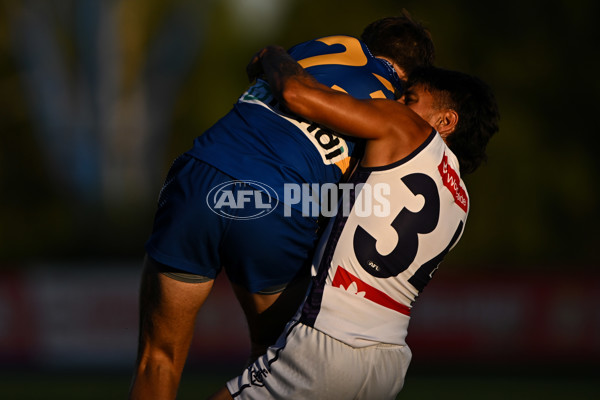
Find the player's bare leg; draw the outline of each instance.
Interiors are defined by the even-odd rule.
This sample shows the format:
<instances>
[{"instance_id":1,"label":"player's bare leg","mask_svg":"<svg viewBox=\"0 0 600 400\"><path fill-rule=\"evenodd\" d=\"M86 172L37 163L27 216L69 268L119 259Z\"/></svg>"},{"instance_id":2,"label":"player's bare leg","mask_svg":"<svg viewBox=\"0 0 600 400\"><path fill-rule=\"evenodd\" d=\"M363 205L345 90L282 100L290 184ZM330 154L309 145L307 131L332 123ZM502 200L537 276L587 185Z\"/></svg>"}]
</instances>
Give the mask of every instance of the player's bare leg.
<instances>
[{"instance_id":1,"label":"player's bare leg","mask_svg":"<svg viewBox=\"0 0 600 400\"><path fill-rule=\"evenodd\" d=\"M271 294L263 294L251 293L240 285L232 284L233 290L245 314L249 328L251 347L251 353L247 363L248 366L261 355L265 353L268 347L275 343L288 321L293 317L305 295L309 280L309 275L295 278L282 292Z\"/></svg>"},{"instance_id":2,"label":"player's bare leg","mask_svg":"<svg viewBox=\"0 0 600 400\"><path fill-rule=\"evenodd\" d=\"M198 283L189 283L176 280L159 273L151 261L146 260L142 280L140 295L140 331L137 363L130 392L130 399L148 399L152 398L175 399L181 375L187 356L193 335L197 313L210 293L214 280Z\"/></svg>"}]
</instances>

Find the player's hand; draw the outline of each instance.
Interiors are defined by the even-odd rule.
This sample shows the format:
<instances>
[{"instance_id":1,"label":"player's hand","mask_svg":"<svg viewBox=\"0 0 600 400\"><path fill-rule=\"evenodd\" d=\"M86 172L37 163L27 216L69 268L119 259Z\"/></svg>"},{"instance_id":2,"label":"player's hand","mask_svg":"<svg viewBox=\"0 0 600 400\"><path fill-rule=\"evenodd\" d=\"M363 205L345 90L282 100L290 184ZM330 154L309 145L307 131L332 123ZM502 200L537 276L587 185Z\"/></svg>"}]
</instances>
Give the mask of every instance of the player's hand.
<instances>
[{"instance_id":1,"label":"player's hand","mask_svg":"<svg viewBox=\"0 0 600 400\"><path fill-rule=\"evenodd\" d=\"M249 82L252 82L258 78L264 77L264 71L262 61L262 57L268 52L272 54L282 53L287 54L287 51L283 47L276 45L271 45L263 48L256 53L252 58L249 64L247 65L246 70Z\"/></svg>"},{"instance_id":2,"label":"player's hand","mask_svg":"<svg viewBox=\"0 0 600 400\"><path fill-rule=\"evenodd\" d=\"M264 74L263 67L262 68L261 58L264 53L267 49L266 47L257 52L251 59L250 63L246 66L246 72L250 83L251 83Z\"/></svg>"}]
</instances>

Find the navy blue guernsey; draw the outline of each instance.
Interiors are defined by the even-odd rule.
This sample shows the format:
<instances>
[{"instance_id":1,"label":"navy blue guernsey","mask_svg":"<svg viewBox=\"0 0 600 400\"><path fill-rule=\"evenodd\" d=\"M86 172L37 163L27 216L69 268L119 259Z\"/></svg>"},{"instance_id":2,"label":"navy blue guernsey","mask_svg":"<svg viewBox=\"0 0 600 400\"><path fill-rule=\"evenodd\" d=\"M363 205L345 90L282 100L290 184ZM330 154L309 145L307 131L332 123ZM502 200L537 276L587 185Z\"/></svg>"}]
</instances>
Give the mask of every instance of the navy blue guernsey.
<instances>
[{"instance_id":1,"label":"navy blue guernsey","mask_svg":"<svg viewBox=\"0 0 600 400\"><path fill-rule=\"evenodd\" d=\"M279 201L285 201L285 184L319 184L339 182L351 163L352 156L357 156L360 146L353 140L287 113L280 109L272 94L267 82L258 79L234 104L233 109L202 135L197 138L189 154L213 166L237 180L254 181L270 186L279 197ZM289 52L302 66L320 82L337 90L343 91L357 98L395 98L395 93L401 90L399 78L389 62L373 57L365 45L356 38L348 36L331 36L306 42L292 47ZM302 207L299 203L291 206Z\"/></svg>"}]
</instances>

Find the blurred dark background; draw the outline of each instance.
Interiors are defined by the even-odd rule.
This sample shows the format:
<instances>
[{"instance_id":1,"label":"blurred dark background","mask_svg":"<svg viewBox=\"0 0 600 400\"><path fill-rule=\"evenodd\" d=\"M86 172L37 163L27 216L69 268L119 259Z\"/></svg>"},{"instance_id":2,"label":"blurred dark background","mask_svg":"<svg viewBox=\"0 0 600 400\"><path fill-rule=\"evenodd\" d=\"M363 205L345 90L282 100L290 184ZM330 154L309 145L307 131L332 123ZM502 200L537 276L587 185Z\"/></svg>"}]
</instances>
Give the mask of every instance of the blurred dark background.
<instances>
[{"instance_id":1,"label":"blurred dark background","mask_svg":"<svg viewBox=\"0 0 600 400\"><path fill-rule=\"evenodd\" d=\"M130 368L135 351L137 280L160 186L173 159L191 146L193 139L227 112L247 85L245 67L253 53L266 44L289 46L311 38L334 34L358 35L370 21L406 10L430 29L437 49L437 65L478 75L495 90L501 113L500 131L488 146L489 162L466 180L473 204L464 236L414 309L415 372L432 365L444 367L458 360L476 369L488 365L549 365L596 368L600 355L599 211L599 165L596 121L600 83L597 73L600 3L592 0L529 2L518 0L495 1L289 0L82 0L78 1L2 0L0 4L0 365L1 369ZM218 330L223 303L233 319L232 331L244 325L224 282L215 302L200 320L201 331ZM208 352L199 343L191 352L191 365L203 365ZM246 350L243 334L238 344L223 344L233 358ZM105 347L119 353L106 356ZM94 318L85 304L93 304Z\"/></svg>"}]
</instances>

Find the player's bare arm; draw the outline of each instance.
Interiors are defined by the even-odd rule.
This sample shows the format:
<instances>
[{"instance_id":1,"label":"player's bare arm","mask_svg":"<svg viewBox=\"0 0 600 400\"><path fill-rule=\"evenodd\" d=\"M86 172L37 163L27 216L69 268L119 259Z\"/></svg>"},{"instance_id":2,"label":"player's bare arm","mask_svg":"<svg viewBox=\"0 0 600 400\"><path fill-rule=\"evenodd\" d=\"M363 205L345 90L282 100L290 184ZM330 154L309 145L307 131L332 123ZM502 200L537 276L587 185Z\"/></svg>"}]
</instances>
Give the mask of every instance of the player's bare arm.
<instances>
[{"instance_id":1,"label":"player's bare arm","mask_svg":"<svg viewBox=\"0 0 600 400\"><path fill-rule=\"evenodd\" d=\"M352 136L369 139L371 148L363 161L370 165L384 164L395 161L409 154L424 141L431 132L431 126L418 115L403 104L395 101L382 99L360 100L321 84L303 69L283 48L276 46L269 46L258 52L247 68L250 79L263 75L270 84L274 94L283 105L292 112L312 121L319 123L336 131Z\"/></svg>"}]
</instances>

